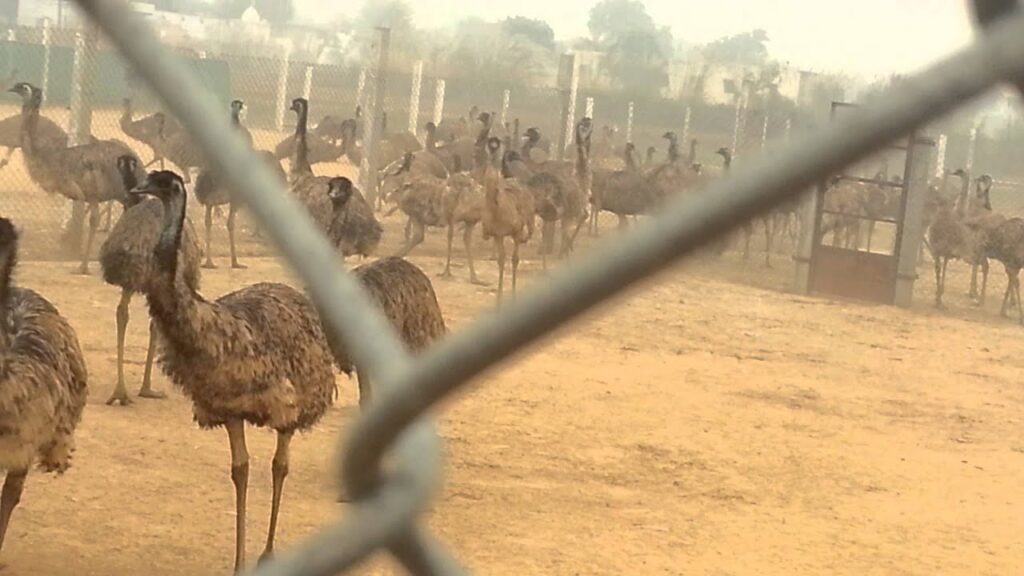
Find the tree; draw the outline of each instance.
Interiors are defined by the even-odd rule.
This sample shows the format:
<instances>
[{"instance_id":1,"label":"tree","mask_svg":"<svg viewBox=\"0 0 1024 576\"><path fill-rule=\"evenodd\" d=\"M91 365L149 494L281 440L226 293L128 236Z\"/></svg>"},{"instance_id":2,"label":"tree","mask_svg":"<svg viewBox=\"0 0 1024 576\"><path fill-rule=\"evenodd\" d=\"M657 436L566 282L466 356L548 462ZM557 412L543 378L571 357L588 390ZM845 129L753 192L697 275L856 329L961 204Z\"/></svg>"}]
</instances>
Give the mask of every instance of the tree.
<instances>
[{"instance_id":1,"label":"tree","mask_svg":"<svg viewBox=\"0 0 1024 576\"><path fill-rule=\"evenodd\" d=\"M521 36L529 40L539 46L552 51L555 49L555 38L553 29L544 21L536 19L532 19L520 16L506 18L503 24L503 29L504 33L510 36Z\"/></svg>"},{"instance_id":2,"label":"tree","mask_svg":"<svg viewBox=\"0 0 1024 576\"><path fill-rule=\"evenodd\" d=\"M293 0L255 0L254 4L247 0L220 0L213 11L222 18L237 19L253 4L257 11L264 20L274 24L284 24L289 22L294 18L295 10Z\"/></svg>"},{"instance_id":3,"label":"tree","mask_svg":"<svg viewBox=\"0 0 1024 576\"><path fill-rule=\"evenodd\" d=\"M769 39L766 31L759 28L750 32L724 37L707 44L702 51L705 58L710 61L720 63L749 64L762 64L768 59L769 54L767 46Z\"/></svg>"},{"instance_id":4,"label":"tree","mask_svg":"<svg viewBox=\"0 0 1024 576\"><path fill-rule=\"evenodd\" d=\"M447 60L449 66L460 75L483 82L510 84L528 84L538 79L550 55L549 51L525 36L508 34L503 23L491 23L472 17L459 23Z\"/></svg>"},{"instance_id":5,"label":"tree","mask_svg":"<svg viewBox=\"0 0 1024 576\"><path fill-rule=\"evenodd\" d=\"M588 25L594 47L605 52L604 67L617 86L625 91L648 95L657 95L668 83L668 65L673 56L674 41L669 27L658 28L642 3L637 0L602 0L591 8Z\"/></svg>"},{"instance_id":6,"label":"tree","mask_svg":"<svg viewBox=\"0 0 1024 576\"><path fill-rule=\"evenodd\" d=\"M592 7L589 15L588 26L593 40L600 45L610 45L616 43L623 37L638 31L653 32L656 28L654 21L648 13L643 3L638 0L602 0Z\"/></svg>"},{"instance_id":7,"label":"tree","mask_svg":"<svg viewBox=\"0 0 1024 576\"><path fill-rule=\"evenodd\" d=\"M361 9L357 21L359 26L368 29L379 27L386 27L396 32L405 32L413 30L413 13L411 7L403 0L386 0L380 1L366 0Z\"/></svg>"}]
</instances>

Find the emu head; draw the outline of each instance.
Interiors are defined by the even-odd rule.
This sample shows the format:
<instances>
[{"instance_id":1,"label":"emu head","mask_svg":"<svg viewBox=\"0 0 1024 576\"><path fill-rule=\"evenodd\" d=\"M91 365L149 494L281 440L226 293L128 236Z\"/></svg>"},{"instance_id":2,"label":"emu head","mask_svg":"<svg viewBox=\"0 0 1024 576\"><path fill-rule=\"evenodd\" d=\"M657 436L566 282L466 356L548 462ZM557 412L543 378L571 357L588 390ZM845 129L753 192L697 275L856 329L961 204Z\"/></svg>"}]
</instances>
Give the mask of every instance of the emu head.
<instances>
[{"instance_id":1,"label":"emu head","mask_svg":"<svg viewBox=\"0 0 1024 576\"><path fill-rule=\"evenodd\" d=\"M290 111L296 112L298 114L308 112L308 100L304 98L301 97L293 99L290 109Z\"/></svg>"},{"instance_id":2,"label":"emu head","mask_svg":"<svg viewBox=\"0 0 1024 576\"><path fill-rule=\"evenodd\" d=\"M331 201L333 206L338 207L347 204L351 198L354 192L354 187L352 181L346 177L334 177L329 180L327 194Z\"/></svg>"},{"instance_id":3,"label":"emu head","mask_svg":"<svg viewBox=\"0 0 1024 576\"><path fill-rule=\"evenodd\" d=\"M171 171L164 170L151 172L143 182L128 193L135 196L141 196L146 195L155 197L163 201L167 201L176 196L185 196L185 185L183 179L177 174Z\"/></svg>"}]
</instances>

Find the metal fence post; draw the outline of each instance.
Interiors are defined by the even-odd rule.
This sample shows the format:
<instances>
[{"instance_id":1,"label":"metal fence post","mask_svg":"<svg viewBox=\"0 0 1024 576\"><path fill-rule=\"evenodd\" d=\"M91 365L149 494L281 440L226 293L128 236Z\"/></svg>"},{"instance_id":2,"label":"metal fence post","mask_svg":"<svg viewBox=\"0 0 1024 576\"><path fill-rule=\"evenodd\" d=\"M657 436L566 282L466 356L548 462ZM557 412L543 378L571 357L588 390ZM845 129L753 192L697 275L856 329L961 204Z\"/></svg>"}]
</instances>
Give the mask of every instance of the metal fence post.
<instances>
[{"instance_id":1,"label":"metal fence post","mask_svg":"<svg viewBox=\"0 0 1024 576\"><path fill-rule=\"evenodd\" d=\"M691 115L691 106L686 106L684 113L684 119L683 124L681 141L685 143L689 141L690 137Z\"/></svg>"},{"instance_id":2,"label":"metal fence post","mask_svg":"<svg viewBox=\"0 0 1024 576\"><path fill-rule=\"evenodd\" d=\"M303 95L307 100L311 99L315 68L312 64L307 64L304 71L303 83L303 87L302 91Z\"/></svg>"},{"instance_id":3,"label":"metal fence post","mask_svg":"<svg viewBox=\"0 0 1024 576\"><path fill-rule=\"evenodd\" d=\"M626 142L630 143L633 142L633 135L634 113L634 102L630 101L628 104L627 120L626 133Z\"/></svg>"},{"instance_id":4,"label":"metal fence post","mask_svg":"<svg viewBox=\"0 0 1024 576\"><path fill-rule=\"evenodd\" d=\"M371 206L376 204L378 189L377 142L380 132L379 113L383 106L386 92L386 75L388 66L391 32L390 28L380 27L378 31L377 53L375 68L366 75L371 82L372 89L365 94L366 104L364 108L364 148L365 152L360 177L364 193Z\"/></svg>"},{"instance_id":5,"label":"metal fence post","mask_svg":"<svg viewBox=\"0 0 1024 576\"><path fill-rule=\"evenodd\" d=\"M508 114L510 107L510 90L506 88L503 92L502 108L501 109L500 122L502 126L506 125L508 121Z\"/></svg>"},{"instance_id":6,"label":"metal fence post","mask_svg":"<svg viewBox=\"0 0 1024 576\"><path fill-rule=\"evenodd\" d=\"M356 107L365 107L364 97L365 95L365 89L367 78L367 69L363 67L360 71L357 82L357 86L355 100Z\"/></svg>"},{"instance_id":7,"label":"metal fence post","mask_svg":"<svg viewBox=\"0 0 1024 576\"><path fill-rule=\"evenodd\" d=\"M940 181L944 176L946 168L946 156L948 140L945 134L938 135L936 151L934 178Z\"/></svg>"},{"instance_id":8,"label":"metal fence post","mask_svg":"<svg viewBox=\"0 0 1024 576\"><path fill-rule=\"evenodd\" d=\"M912 305L914 284L917 278L917 264L924 235L924 221L923 214L928 193L929 171L930 159L933 153L932 144L914 135L908 139L908 176L902 233L898 235L900 245L896 247L898 255L896 282L894 298L895 306L908 307Z\"/></svg>"},{"instance_id":9,"label":"metal fence post","mask_svg":"<svg viewBox=\"0 0 1024 576\"><path fill-rule=\"evenodd\" d=\"M435 98L433 116L433 121L435 125L440 125L443 119L444 106L445 102L446 82L444 79L437 79L435 90Z\"/></svg>"},{"instance_id":10,"label":"metal fence post","mask_svg":"<svg viewBox=\"0 0 1024 576\"><path fill-rule=\"evenodd\" d=\"M43 96L44 102L48 98L49 86L49 79L51 63L52 27L52 21L48 18L44 18L42 22L42 35L43 53L42 74L41 87L43 91Z\"/></svg>"},{"instance_id":11,"label":"metal fence post","mask_svg":"<svg viewBox=\"0 0 1024 576\"><path fill-rule=\"evenodd\" d=\"M284 127L286 109L288 82L290 63L290 48L285 48L278 73L278 81L276 91L275 124L277 130L282 131Z\"/></svg>"},{"instance_id":12,"label":"metal fence post","mask_svg":"<svg viewBox=\"0 0 1024 576\"><path fill-rule=\"evenodd\" d=\"M409 109L409 131L413 136L418 136L418 129L420 110L421 90L424 62L421 60L415 63L413 67Z\"/></svg>"},{"instance_id":13,"label":"metal fence post","mask_svg":"<svg viewBox=\"0 0 1024 576\"><path fill-rule=\"evenodd\" d=\"M763 153L766 147L768 137L769 121L769 117L766 113L763 118L762 135L761 133L760 149Z\"/></svg>"},{"instance_id":14,"label":"metal fence post","mask_svg":"<svg viewBox=\"0 0 1024 576\"><path fill-rule=\"evenodd\" d=\"M91 23L85 30L76 34L74 51L73 55L68 133L70 146L82 145L91 139L91 128L96 79L95 68L98 45L98 30ZM85 221L86 205L80 201L73 201L70 216L61 239L61 246L68 254L76 256L80 254Z\"/></svg>"},{"instance_id":15,"label":"metal fence post","mask_svg":"<svg viewBox=\"0 0 1024 576\"><path fill-rule=\"evenodd\" d=\"M564 160L566 156L566 148L571 141L574 128L579 75L579 62L575 54L570 53L561 55L559 71L559 81L558 86L563 98L562 109L562 121L558 141L558 148L555 156L560 160Z\"/></svg>"}]
</instances>

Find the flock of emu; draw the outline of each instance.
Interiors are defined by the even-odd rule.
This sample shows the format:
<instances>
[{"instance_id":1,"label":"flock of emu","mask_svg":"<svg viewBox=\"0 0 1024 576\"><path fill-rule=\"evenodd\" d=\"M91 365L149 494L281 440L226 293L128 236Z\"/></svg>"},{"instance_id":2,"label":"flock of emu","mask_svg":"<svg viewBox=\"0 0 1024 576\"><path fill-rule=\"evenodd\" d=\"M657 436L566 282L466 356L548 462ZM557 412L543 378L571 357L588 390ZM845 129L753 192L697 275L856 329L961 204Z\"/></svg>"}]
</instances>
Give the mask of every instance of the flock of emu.
<instances>
[{"instance_id":1,"label":"flock of emu","mask_svg":"<svg viewBox=\"0 0 1024 576\"><path fill-rule=\"evenodd\" d=\"M131 403L124 376L124 347L131 298L142 293L150 309L150 339L140 397L163 398L152 386L152 363L159 344L162 370L192 403L195 419L202 428L225 427L230 441L231 475L236 494L236 571L245 566L246 495L249 469L244 424L273 429L279 438L272 463L273 497L267 542L261 559L272 554L283 485L289 469L289 444L294 432L314 427L334 401L336 370L357 377L361 405L371 397L371 384L321 322L317 311L305 294L283 284L259 282L209 302L200 293L202 269L214 269L210 242L214 208L227 205L231 267L242 268L236 249L236 197L180 126L161 112L137 119L127 98L120 123L123 134L153 150L149 166L124 142L94 139L70 148L65 131L41 115L42 90L28 83L17 83L11 90L23 99L21 115L0 122L0 144L21 148L28 173L41 189L88 205L88 233L78 271L87 275L104 204L116 202L124 207L98 251L103 280L123 290L117 309L117 384L107 404L125 406ZM675 133L664 133L668 152L660 162L651 148L642 162L631 142L617 154L606 129L594 140L593 122L587 117L576 123L569 160L554 160L539 130L530 128L520 135L519 123L496 125L493 114L472 110L468 117L428 124L422 145L412 134L384 132L373 151L382 164L378 205L371 205L349 178L316 176L313 165L345 158L357 167L362 161L362 118L325 118L310 131L308 100L296 98L290 107L297 117L295 132L270 151L253 150L302 205L343 257L375 255L384 233L376 214L387 207L408 217L404 242L398 254L361 265L353 270L411 349L420 350L446 333L445 322L429 277L403 258L423 242L428 228L447 229L447 251L443 276L450 276L455 229L461 226L470 282L480 283L473 257L473 237L479 223L484 240L492 240L498 267L497 300L503 300L507 259L511 265L511 290L516 292L521 249L539 232L538 253L546 269L549 256L569 256L582 229L597 236L602 212L616 214L621 228L679 193L700 193L713 177L696 161L696 140L684 159ZM0 219L0 415L0 463L7 472L0 500L0 546L30 467L37 462L44 470L62 472L69 466L74 434L87 398L87 370L74 330L50 303L31 290L11 286L19 235L11 221ZM936 303L940 305L948 260L962 259L983 271L979 299L984 299L989 258L1004 262L1010 279L1002 308L1020 300L1017 275L1024 262L1024 220L998 216L987 200L992 178L980 177L976 184L976 202L954 202L935 186L929 202L927 243L936 265ZM834 213L892 212L892 196L860 184L836 181L827 198ZM742 227L746 258L755 226L764 228L767 265L777 231L795 231L796 205L790 203ZM839 217L826 225L836 244L861 245L859 222ZM188 187L205 210L205 247L187 217ZM252 147L253 138L242 122L243 101L231 102L232 125ZM722 173L731 167L732 151L721 148ZM168 162L181 171L146 171L147 167ZM17 126L17 142L2 140L9 126Z\"/></svg>"}]
</instances>

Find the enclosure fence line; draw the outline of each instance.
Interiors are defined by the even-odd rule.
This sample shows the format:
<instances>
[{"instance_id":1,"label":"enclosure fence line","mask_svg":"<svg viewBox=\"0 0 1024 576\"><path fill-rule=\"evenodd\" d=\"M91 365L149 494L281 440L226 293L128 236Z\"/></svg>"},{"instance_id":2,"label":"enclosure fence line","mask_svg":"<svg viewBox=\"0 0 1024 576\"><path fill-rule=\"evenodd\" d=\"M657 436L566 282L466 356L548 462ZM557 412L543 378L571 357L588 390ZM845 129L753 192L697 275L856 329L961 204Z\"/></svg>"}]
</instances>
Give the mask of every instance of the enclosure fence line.
<instances>
[{"instance_id":1,"label":"enclosure fence line","mask_svg":"<svg viewBox=\"0 0 1024 576\"><path fill-rule=\"evenodd\" d=\"M354 500L345 517L285 554L255 570L257 576L305 576L335 574L354 566L379 549L387 549L408 572L419 574L462 574L461 566L418 520L441 481L441 444L427 410L477 376L560 326L671 264L759 213L796 196L813 183L954 108L1004 79L1024 77L1024 15L1007 16L971 47L904 83L855 121L841 121L797 141L769 159L755 157L712 186L708 193L677 198L660 214L595 251L595 255L572 262L507 307L454 334L413 360L353 276L340 270L326 240L312 226L310 218L245 147L215 104L203 97L194 78L160 46L153 32L131 12L125 0L78 0L177 114L218 169L228 178L303 279L331 329L340 336L358 364L378 382L379 392L357 420L347 444L339 447L339 474ZM386 472L381 466L383 456L390 456Z\"/></svg>"}]
</instances>

